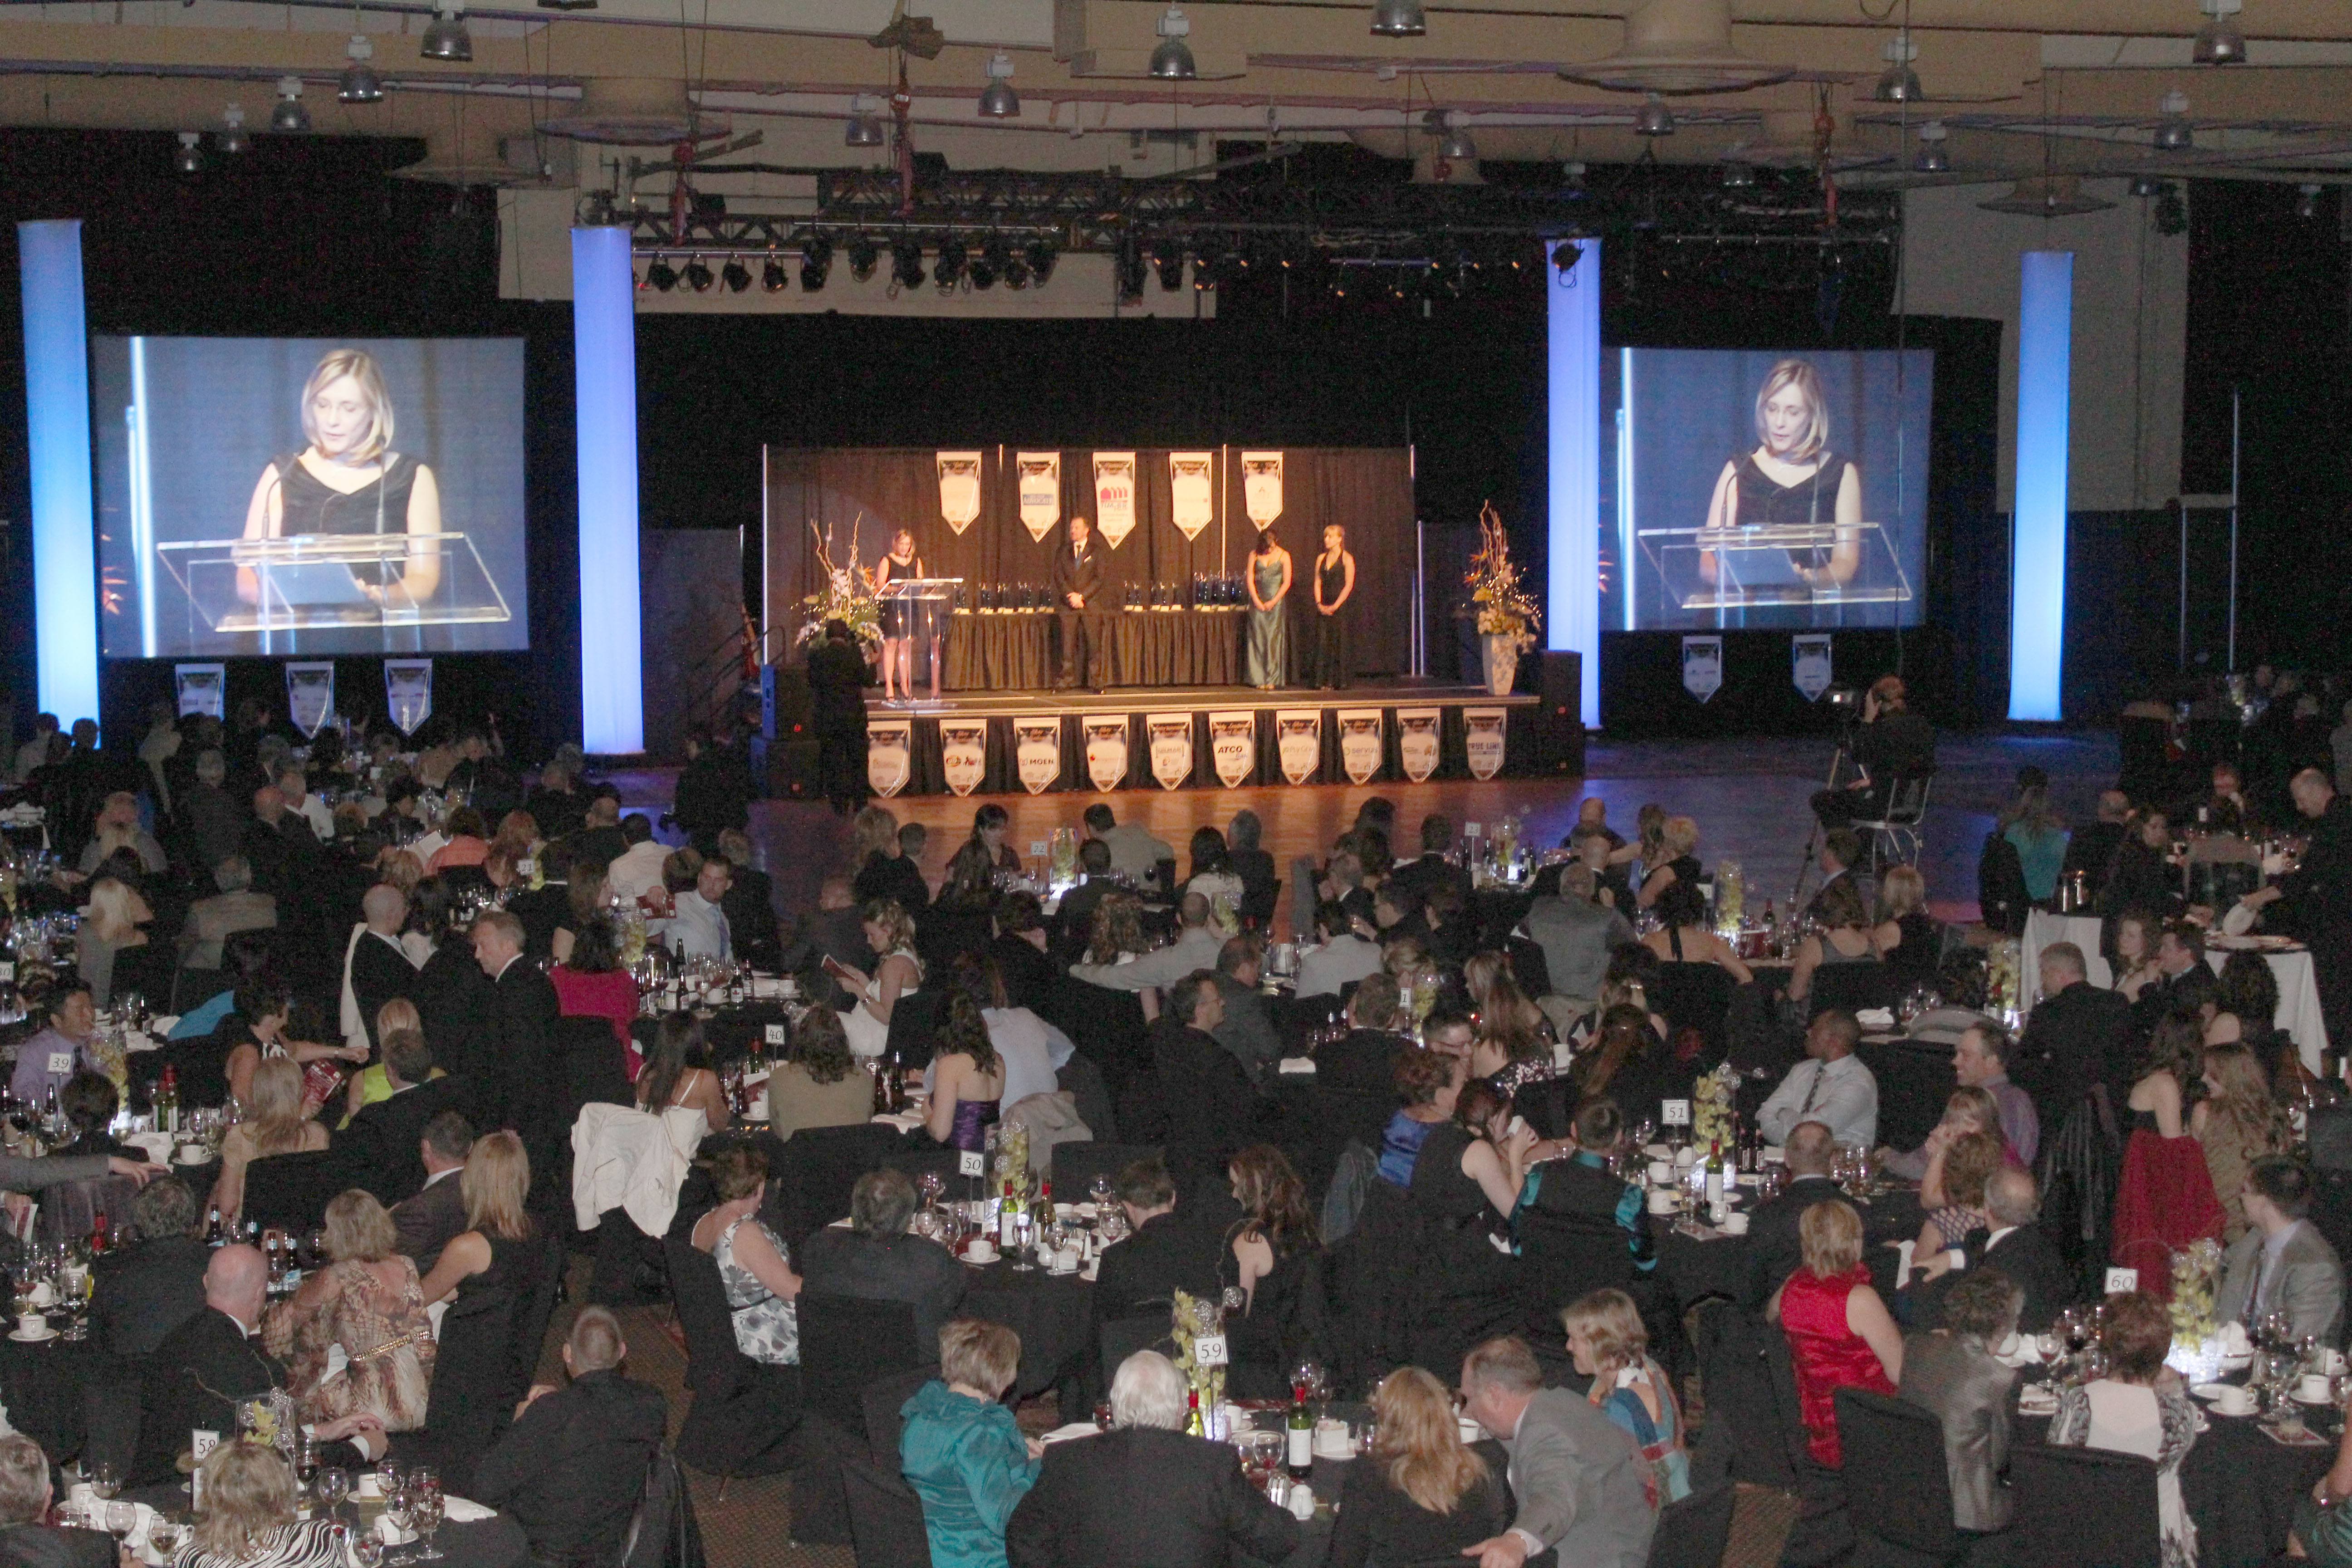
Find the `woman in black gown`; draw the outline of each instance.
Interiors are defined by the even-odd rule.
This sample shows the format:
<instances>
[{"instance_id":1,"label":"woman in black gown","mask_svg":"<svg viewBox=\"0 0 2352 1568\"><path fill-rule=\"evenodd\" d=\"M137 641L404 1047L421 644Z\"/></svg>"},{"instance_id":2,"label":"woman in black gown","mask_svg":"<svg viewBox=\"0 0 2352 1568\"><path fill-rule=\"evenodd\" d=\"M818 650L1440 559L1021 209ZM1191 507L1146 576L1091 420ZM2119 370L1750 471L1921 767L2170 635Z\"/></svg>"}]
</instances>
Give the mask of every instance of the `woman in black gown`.
<instances>
[{"instance_id":1,"label":"woman in black gown","mask_svg":"<svg viewBox=\"0 0 2352 1568\"><path fill-rule=\"evenodd\" d=\"M1356 562L1345 546L1345 529L1338 524L1328 524L1323 531L1323 551L1316 560L1315 601L1317 611L1315 665L1318 687L1328 690L1347 687L1351 671L1351 653L1348 616L1344 611L1356 582Z\"/></svg>"},{"instance_id":2,"label":"woman in black gown","mask_svg":"<svg viewBox=\"0 0 2352 1568\"><path fill-rule=\"evenodd\" d=\"M1289 1372L1303 1360L1328 1361L1324 1267L1318 1220L1307 1205L1304 1184L1280 1149L1262 1144L1241 1150L1228 1165L1233 1194L1244 1215L1229 1231L1227 1246L1219 1261L1220 1285L1239 1287L1246 1302L1239 1320L1228 1314L1231 1391L1236 1398L1283 1397L1290 1393Z\"/></svg>"}]
</instances>

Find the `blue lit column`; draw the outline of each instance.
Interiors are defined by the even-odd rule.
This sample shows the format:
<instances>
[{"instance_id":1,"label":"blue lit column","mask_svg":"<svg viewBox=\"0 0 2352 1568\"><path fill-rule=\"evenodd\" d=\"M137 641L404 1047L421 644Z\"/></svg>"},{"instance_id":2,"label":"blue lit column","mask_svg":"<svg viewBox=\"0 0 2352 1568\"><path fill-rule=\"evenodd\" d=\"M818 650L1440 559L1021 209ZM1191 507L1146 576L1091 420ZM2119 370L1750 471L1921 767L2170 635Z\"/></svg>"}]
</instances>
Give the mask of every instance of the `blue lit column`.
<instances>
[{"instance_id":1,"label":"blue lit column","mask_svg":"<svg viewBox=\"0 0 2352 1568\"><path fill-rule=\"evenodd\" d=\"M27 401L38 698L42 710L55 714L64 727L99 716L99 645L89 398L79 219L18 224Z\"/></svg>"},{"instance_id":2,"label":"blue lit column","mask_svg":"<svg viewBox=\"0 0 2352 1568\"><path fill-rule=\"evenodd\" d=\"M2013 520L2011 630L2009 718L2021 721L2058 721L2062 717L2062 642L2065 606L2073 252L2032 250L2021 256Z\"/></svg>"},{"instance_id":3,"label":"blue lit column","mask_svg":"<svg viewBox=\"0 0 2352 1568\"><path fill-rule=\"evenodd\" d=\"M1598 507L1600 477L1601 247L1597 239L1571 241L1581 247L1581 256L1565 277L1548 265L1549 574L1546 612L1548 649L1581 654L1581 721L1589 728L1600 725L1600 639Z\"/></svg>"},{"instance_id":4,"label":"blue lit column","mask_svg":"<svg viewBox=\"0 0 2352 1568\"><path fill-rule=\"evenodd\" d=\"M595 226L572 229L583 745L590 754L629 754L644 750L636 413L635 397L634 292L629 231L624 226Z\"/></svg>"}]
</instances>

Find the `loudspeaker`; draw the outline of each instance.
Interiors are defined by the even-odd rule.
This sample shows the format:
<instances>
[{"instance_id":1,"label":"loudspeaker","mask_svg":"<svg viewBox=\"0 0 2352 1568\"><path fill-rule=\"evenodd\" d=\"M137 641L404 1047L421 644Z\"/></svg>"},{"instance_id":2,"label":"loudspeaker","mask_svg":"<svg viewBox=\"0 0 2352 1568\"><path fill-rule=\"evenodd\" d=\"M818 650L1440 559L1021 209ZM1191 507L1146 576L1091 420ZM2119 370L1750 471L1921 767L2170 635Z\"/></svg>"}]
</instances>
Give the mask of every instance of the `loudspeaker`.
<instances>
[{"instance_id":1,"label":"loudspeaker","mask_svg":"<svg viewBox=\"0 0 2352 1568\"><path fill-rule=\"evenodd\" d=\"M1538 689L1541 700L1536 719L1538 768L1545 774L1583 776L1586 736L1581 719L1581 655L1574 651L1544 651L1539 657Z\"/></svg>"},{"instance_id":2,"label":"loudspeaker","mask_svg":"<svg viewBox=\"0 0 2352 1568\"><path fill-rule=\"evenodd\" d=\"M805 739L812 734L813 700L804 668L772 663L762 668L761 684L761 733L770 741Z\"/></svg>"}]
</instances>

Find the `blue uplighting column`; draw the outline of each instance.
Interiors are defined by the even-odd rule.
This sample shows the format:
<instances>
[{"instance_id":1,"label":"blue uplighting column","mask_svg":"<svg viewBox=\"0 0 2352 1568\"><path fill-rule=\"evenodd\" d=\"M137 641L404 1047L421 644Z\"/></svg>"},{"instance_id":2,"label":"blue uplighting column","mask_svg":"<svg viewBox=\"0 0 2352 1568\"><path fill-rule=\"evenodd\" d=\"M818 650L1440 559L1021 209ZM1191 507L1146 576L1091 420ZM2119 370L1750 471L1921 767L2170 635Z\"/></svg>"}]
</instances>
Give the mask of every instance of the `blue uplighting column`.
<instances>
[{"instance_id":1,"label":"blue uplighting column","mask_svg":"<svg viewBox=\"0 0 2352 1568\"><path fill-rule=\"evenodd\" d=\"M2021 257L2012 562L2012 586L2009 719L2055 722L2062 718L2062 638L2065 608L2073 252L2032 250Z\"/></svg>"},{"instance_id":2,"label":"blue uplighting column","mask_svg":"<svg viewBox=\"0 0 2352 1568\"><path fill-rule=\"evenodd\" d=\"M1600 580L1598 524L1600 476L1601 348L1601 246L1596 239L1570 241L1581 247L1581 256L1564 277L1549 262L1557 246L1548 247L1549 574L1546 612L1548 649L1581 654L1581 721L1589 729L1600 725Z\"/></svg>"},{"instance_id":3,"label":"blue uplighting column","mask_svg":"<svg viewBox=\"0 0 2352 1568\"><path fill-rule=\"evenodd\" d=\"M634 343L635 289L628 229L615 226L572 229L583 745L590 754L616 755L644 750L637 452Z\"/></svg>"},{"instance_id":4,"label":"blue uplighting column","mask_svg":"<svg viewBox=\"0 0 2352 1568\"><path fill-rule=\"evenodd\" d=\"M18 230L27 398L38 700L68 728L79 720L99 718L99 647L89 395L79 219L19 223Z\"/></svg>"}]
</instances>

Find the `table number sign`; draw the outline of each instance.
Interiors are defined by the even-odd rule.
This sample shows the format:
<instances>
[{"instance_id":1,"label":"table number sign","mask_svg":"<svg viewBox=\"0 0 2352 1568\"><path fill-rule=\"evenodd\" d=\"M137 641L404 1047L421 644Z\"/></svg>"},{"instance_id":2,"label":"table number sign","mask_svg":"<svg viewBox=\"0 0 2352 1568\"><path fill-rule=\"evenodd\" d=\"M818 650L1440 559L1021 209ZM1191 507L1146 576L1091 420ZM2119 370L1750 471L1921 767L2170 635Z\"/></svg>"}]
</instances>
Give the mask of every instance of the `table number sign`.
<instances>
[{"instance_id":1,"label":"table number sign","mask_svg":"<svg viewBox=\"0 0 2352 1568\"><path fill-rule=\"evenodd\" d=\"M786 1026L782 1024L770 1023L763 1026L763 1040L766 1045L782 1047L787 1044Z\"/></svg>"},{"instance_id":2,"label":"table number sign","mask_svg":"<svg viewBox=\"0 0 2352 1568\"><path fill-rule=\"evenodd\" d=\"M978 1178L985 1174L985 1164L984 1154L979 1151L959 1151L959 1174L965 1177Z\"/></svg>"},{"instance_id":3,"label":"table number sign","mask_svg":"<svg viewBox=\"0 0 2352 1568\"><path fill-rule=\"evenodd\" d=\"M1691 1124L1692 1117L1691 1100L1664 1100L1660 1101L1662 1123L1667 1126L1687 1126Z\"/></svg>"},{"instance_id":4,"label":"table number sign","mask_svg":"<svg viewBox=\"0 0 2352 1568\"><path fill-rule=\"evenodd\" d=\"M2104 1293L2109 1296L2132 1293L2138 1289L2138 1269L2131 1268L2111 1268L2105 1270Z\"/></svg>"},{"instance_id":5,"label":"table number sign","mask_svg":"<svg viewBox=\"0 0 2352 1568\"><path fill-rule=\"evenodd\" d=\"M1226 1338L1221 1334L1197 1337L1192 1344L1194 1364L1201 1369L1229 1365L1229 1354Z\"/></svg>"}]
</instances>

